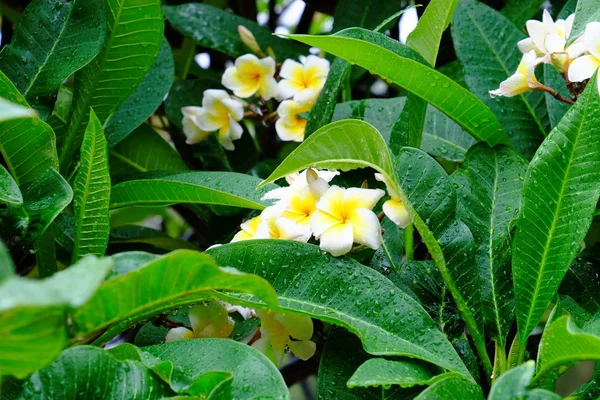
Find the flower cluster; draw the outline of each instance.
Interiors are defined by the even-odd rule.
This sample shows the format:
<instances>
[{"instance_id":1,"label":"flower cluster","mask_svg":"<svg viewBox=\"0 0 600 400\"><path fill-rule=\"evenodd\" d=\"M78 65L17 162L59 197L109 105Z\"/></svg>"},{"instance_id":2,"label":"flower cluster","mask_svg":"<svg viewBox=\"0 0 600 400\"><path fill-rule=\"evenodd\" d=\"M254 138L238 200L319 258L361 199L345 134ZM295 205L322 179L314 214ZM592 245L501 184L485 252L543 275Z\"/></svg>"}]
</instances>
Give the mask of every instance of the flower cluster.
<instances>
[{"instance_id":1,"label":"flower cluster","mask_svg":"<svg viewBox=\"0 0 600 400\"><path fill-rule=\"evenodd\" d=\"M243 131L240 121L244 118L260 120L266 123L275 121L275 127L277 134L282 141L303 142L307 122L304 114L311 110L325 83L330 67L329 61L314 55L303 56L300 62L288 59L278 66L273 57L268 56L260 58L253 54L246 54L237 58L232 66L226 69L221 80L222 85L231 91L233 95L222 89L209 89L204 92L201 107L191 106L182 108L182 125L188 144L198 143L206 139L214 132L218 132L218 140L226 150L234 150L233 141L241 138ZM247 44L259 54L264 56L249 31L240 29L240 34ZM269 101L279 102L275 112L270 112L274 107Z\"/></svg>"},{"instance_id":2,"label":"flower cluster","mask_svg":"<svg viewBox=\"0 0 600 400\"><path fill-rule=\"evenodd\" d=\"M587 25L584 34L573 41L571 35L575 14L570 15L566 20L560 19L554 21L547 10L544 10L542 21L532 20L527 21L526 26L529 37L519 42L518 47L524 55L515 73L506 80L501 83L499 89L490 91L490 95L512 97L531 90L542 90L550 93L561 100L572 103L569 99L562 98L555 90L544 85L537 80L535 74L535 68L540 64L548 64L554 66L557 71L562 74L567 83L582 82L592 77L600 67L600 22L592 22ZM570 88L575 98L578 88ZM600 80L598 80L598 89L600 92Z\"/></svg>"},{"instance_id":3,"label":"flower cluster","mask_svg":"<svg viewBox=\"0 0 600 400\"><path fill-rule=\"evenodd\" d=\"M339 172L308 170L291 175L286 178L289 186L276 189L266 194L263 199L276 200L275 204L265 209L260 215L242 223L241 230L233 237L232 242L253 239L283 239L307 242L313 237L318 240L321 249L337 256L349 253L355 243L374 249L378 249L382 242L380 220L372 210L385 193L382 189L344 188L328 184ZM383 205L383 213L398 226L405 227L411 223L410 217L398 194L381 174L376 174L376 179L385 183L390 197Z\"/></svg>"}]
</instances>

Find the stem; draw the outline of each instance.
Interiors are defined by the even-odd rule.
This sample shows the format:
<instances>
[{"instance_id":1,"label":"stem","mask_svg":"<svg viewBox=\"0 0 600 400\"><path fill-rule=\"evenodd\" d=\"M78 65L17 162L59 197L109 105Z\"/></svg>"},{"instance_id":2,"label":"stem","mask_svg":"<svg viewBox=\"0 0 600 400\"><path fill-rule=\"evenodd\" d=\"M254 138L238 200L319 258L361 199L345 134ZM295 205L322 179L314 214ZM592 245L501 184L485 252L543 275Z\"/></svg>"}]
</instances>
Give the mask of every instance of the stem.
<instances>
[{"instance_id":1,"label":"stem","mask_svg":"<svg viewBox=\"0 0 600 400\"><path fill-rule=\"evenodd\" d=\"M407 261L415 259L414 258L414 228L413 224L409 224L404 230L404 239L405 257Z\"/></svg>"},{"instance_id":2,"label":"stem","mask_svg":"<svg viewBox=\"0 0 600 400\"><path fill-rule=\"evenodd\" d=\"M196 45L194 41L190 38L184 37L178 60L179 77L182 79L186 79L196 52Z\"/></svg>"},{"instance_id":3,"label":"stem","mask_svg":"<svg viewBox=\"0 0 600 400\"><path fill-rule=\"evenodd\" d=\"M503 373L506 371L507 362L506 353L505 349L503 344L495 340L495 348L494 367L492 377L492 383Z\"/></svg>"},{"instance_id":4,"label":"stem","mask_svg":"<svg viewBox=\"0 0 600 400\"><path fill-rule=\"evenodd\" d=\"M574 104L574 100L568 99L561 95L555 90L549 87L542 84L539 84L536 88L536 89L547 92L548 93L552 95L556 99L566 103L572 105Z\"/></svg>"}]
</instances>

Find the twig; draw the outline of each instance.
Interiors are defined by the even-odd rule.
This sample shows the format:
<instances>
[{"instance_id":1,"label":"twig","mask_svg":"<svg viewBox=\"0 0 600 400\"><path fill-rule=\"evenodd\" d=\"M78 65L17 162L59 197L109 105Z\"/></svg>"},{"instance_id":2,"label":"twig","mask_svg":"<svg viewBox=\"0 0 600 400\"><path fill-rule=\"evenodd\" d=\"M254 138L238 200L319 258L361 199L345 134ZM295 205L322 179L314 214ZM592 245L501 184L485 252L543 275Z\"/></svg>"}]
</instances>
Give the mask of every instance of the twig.
<instances>
[{"instance_id":1,"label":"twig","mask_svg":"<svg viewBox=\"0 0 600 400\"><path fill-rule=\"evenodd\" d=\"M574 103L574 101L566 98L560 94L555 90L549 87L542 84L539 84L536 88L536 89L547 92L548 93L552 95L556 99L571 105L575 104Z\"/></svg>"}]
</instances>

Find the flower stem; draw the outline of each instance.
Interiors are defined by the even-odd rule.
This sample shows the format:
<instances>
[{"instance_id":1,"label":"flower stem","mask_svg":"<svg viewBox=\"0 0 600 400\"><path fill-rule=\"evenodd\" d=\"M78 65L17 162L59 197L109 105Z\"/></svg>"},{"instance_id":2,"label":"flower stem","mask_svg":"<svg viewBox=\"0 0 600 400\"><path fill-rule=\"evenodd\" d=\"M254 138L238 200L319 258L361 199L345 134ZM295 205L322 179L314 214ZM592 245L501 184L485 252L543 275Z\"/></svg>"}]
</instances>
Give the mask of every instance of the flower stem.
<instances>
[{"instance_id":1,"label":"flower stem","mask_svg":"<svg viewBox=\"0 0 600 400\"><path fill-rule=\"evenodd\" d=\"M542 84L539 84L536 88L536 89L547 92L548 93L558 100L566 103L572 105L574 104L574 101L566 98L560 94L555 90L549 87Z\"/></svg>"}]
</instances>

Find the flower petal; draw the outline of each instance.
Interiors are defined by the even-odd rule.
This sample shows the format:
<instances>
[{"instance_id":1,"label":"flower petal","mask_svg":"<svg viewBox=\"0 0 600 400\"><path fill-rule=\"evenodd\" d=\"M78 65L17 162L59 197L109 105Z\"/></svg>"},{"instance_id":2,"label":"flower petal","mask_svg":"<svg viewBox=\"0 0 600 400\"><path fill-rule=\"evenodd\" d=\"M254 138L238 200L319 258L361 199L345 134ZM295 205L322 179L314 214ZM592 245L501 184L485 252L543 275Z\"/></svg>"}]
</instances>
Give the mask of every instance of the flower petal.
<instances>
[{"instance_id":1,"label":"flower petal","mask_svg":"<svg viewBox=\"0 0 600 400\"><path fill-rule=\"evenodd\" d=\"M548 32L546 26L542 22L535 20L528 20L526 23L526 27L529 34L535 46L543 53L548 53L544 45L546 35Z\"/></svg>"},{"instance_id":2,"label":"flower petal","mask_svg":"<svg viewBox=\"0 0 600 400\"><path fill-rule=\"evenodd\" d=\"M385 194L384 190L377 189L348 188L344 194L344 202L343 206L345 215L349 215L352 211L363 208L370 210L374 208L377 203Z\"/></svg>"},{"instance_id":3,"label":"flower petal","mask_svg":"<svg viewBox=\"0 0 600 400\"><path fill-rule=\"evenodd\" d=\"M273 58L271 57L266 57L259 60L259 63L262 68L265 75L266 76L273 77L275 73L276 69L276 64Z\"/></svg>"},{"instance_id":4,"label":"flower petal","mask_svg":"<svg viewBox=\"0 0 600 400\"><path fill-rule=\"evenodd\" d=\"M354 241L352 224L348 221L348 222L336 224L320 235L320 246L321 250L329 252L334 256L340 256L347 253L351 250Z\"/></svg>"},{"instance_id":5,"label":"flower petal","mask_svg":"<svg viewBox=\"0 0 600 400\"><path fill-rule=\"evenodd\" d=\"M528 51L536 50L536 47L532 39L528 37L528 38L522 40L517 43L517 45L520 51L524 54L530 52Z\"/></svg>"},{"instance_id":6,"label":"flower petal","mask_svg":"<svg viewBox=\"0 0 600 400\"><path fill-rule=\"evenodd\" d=\"M178 328L173 328L169 330L165 339L166 342L171 342L193 338L194 336L192 331L184 327L176 327Z\"/></svg>"},{"instance_id":7,"label":"flower petal","mask_svg":"<svg viewBox=\"0 0 600 400\"><path fill-rule=\"evenodd\" d=\"M600 59L596 58L592 55L584 55L574 60L570 65L568 71L568 77L571 82L580 82L593 76L593 75L598 68L600 68Z\"/></svg>"},{"instance_id":8,"label":"flower petal","mask_svg":"<svg viewBox=\"0 0 600 400\"><path fill-rule=\"evenodd\" d=\"M312 214L310 218L310 226L312 231L316 238L319 238L323 233L331 228L336 225L341 223L341 220L337 218L326 212L321 211L317 209Z\"/></svg>"},{"instance_id":9,"label":"flower petal","mask_svg":"<svg viewBox=\"0 0 600 400\"><path fill-rule=\"evenodd\" d=\"M227 119L222 117L223 116L213 114L208 112L204 107L199 112L195 119L196 122L201 129L206 131L211 132L215 131L219 129L226 123Z\"/></svg>"},{"instance_id":10,"label":"flower petal","mask_svg":"<svg viewBox=\"0 0 600 400\"><path fill-rule=\"evenodd\" d=\"M350 189L343 189L338 186L333 185L323 195L317 204L317 209L326 212L340 221L342 221L344 217L344 203L345 191Z\"/></svg>"},{"instance_id":11,"label":"flower petal","mask_svg":"<svg viewBox=\"0 0 600 400\"><path fill-rule=\"evenodd\" d=\"M300 82L303 80L304 69L302 64L296 61L290 59L286 59L282 65L280 72L280 77L289 80Z\"/></svg>"},{"instance_id":12,"label":"flower petal","mask_svg":"<svg viewBox=\"0 0 600 400\"><path fill-rule=\"evenodd\" d=\"M297 123L289 122L281 118L276 121L275 126L278 137L283 141L287 141L302 142L304 139L306 125L307 121L306 120L298 119Z\"/></svg>"},{"instance_id":13,"label":"flower petal","mask_svg":"<svg viewBox=\"0 0 600 400\"><path fill-rule=\"evenodd\" d=\"M553 33L546 36L545 43L546 49L547 47L548 52L552 53L556 53L563 52L565 48L566 41L565 37L555 33Z\"/></svg>"},{"instance_id":14,"label":"flower petal","mask_svg":"<svg viewBox=\"0 0 600 400\"><path fill-rule=\"evenodd\" d=\"M268 100L273 98L277 98L279 95L279 87L276 80L271 76L264 77L260 86L259 93L264 100Z\"/></svg>"},{"instance_id":15,"label":"flower petal","mask_svg":"<svg viewBox=\"0 0 600 400\"><path fill-rule=\"evenodd\" d=\"M400 201L388 200L383 205L383 210L385 214L390 220L403 229L407 227L411 222L411 218L404 204Z\"/></svg>"},{"instance_id":16,"label":"flower petal","mask_svg":"<svg viewBox=\"0 0 600 400\"><path fill-rule=\"evenodd\" d=\"M315 354L316 350L316 343L309 340L298 341L294 341L290 340L288 344L292 353L299 359L305 361L311 358Z\"/></svg>"},{"instance_id":17,"label":"flower petal","mask_svg":"<svg viewBox=\"0 0 600 400\"><path fill-rule=\"evenodd\" d=\"M232 97L227 98L223 99L222 103L228 111L230 117L236 121L240 121L243 117L244 113L244 104L239 100Z\"/></svg>"},{"instance_id":18,"label":"flower petal","mask_svg":"<svg viewBox=\"0 0 600 400\"><path fill-rule=\"evenodd\" d=\"M286 79L282 79L278 84L279 96L278 98L282 100L287 99L293 96L300 91L305 89L305 86L301 82L299 83L295 81Z\"/></svg>"},{"instance_id":19,"label":"flower petal","mask_svg":"<svg viewBox=\"0 0 600 400\"><path fill-rule=\"evenodd\" d=\"M202 106L207 109L211 110L215 108L215 106L220 105L222 100L231 97L225 90L219 89L209 89L204 91L203 95Z\"/></svg>"},{"instance_id":20,"label":"flower petal","mask_svg":"<svg viewBox=\"0 0 600 400\"><path fill-rule=\"evenodd\" d=\"M205 140L211 133L203 130L199 127L196 121L196 117L192 116L183 116L182 123L183 131L186 138L186 144L193 144L201 142Z\"/></svg>"},{"instance_id":21,"label":"flower petal","mask_svg":"<svg viewBox=\"0 0 600 400\"><path fill-rule=\"evenodd\" d=\"M590 22L586 27L584 38L584 43L586 50L590 52L595 58L600 59L600 22Z\"/></svg>"},{"instance_id":22,"label":"flower petal","mask_svg":"<svg viewBox=\"0 0 600 400\"><path fill-rule=\"evenodd\" d=\"M326 59L314 55L310 55L305 58L304 64L304 74L306 80L312 80L318 78L326 78L329 72L330 68L330 62Z\"/></svg>"},{"instance_id":23,"label":"flower petal","mask_svg":"<svg viewBox=\"0 0 600 400\"><path fill-rule=\"evenodd\" d=\"M236 67L228 67L225 71L222 77L222 85L229 89L233 91L235 95L242 98L246 98L251 96L255 94L259 87L259 83L255 81L244 80Z\"/></svg>"},{"instance_id":24,"label":"flower petal","mask_svg":"<svg viewBox=\"0 0 600 400\"><path fill-rule=\"evenodd\" d=\"M365 208L361 208L354 211L349 215L348 220L351 222L353 231L354 242L364 245L375 250L382 244L381 227L378 219L374 212Z\"/></svg>"},{"instance_id":25,"label":"flower petal","mask_svg":"<svg viewBox=\"0 0 600 400\"><path fill-rule=\"evenodd\" d=\"M570 38L571 30L572 32L572 28L574 21L575 15L574 13L570 15L569 15L567 19L565 21L564 30L564 34L567 39Z\"/></svg>"},{"instance_id":26,"label":"flower petal","mask_svg":"<svg viewBox=\"0 0 600 400\"><path fill-rule=\"evenodd\" d=\"M182 107L181 109L183 116L187 116L191 117L194 116L198 116L202 110L202 108L201 107L193 106Z\"/></svg>"}]
</instances>

